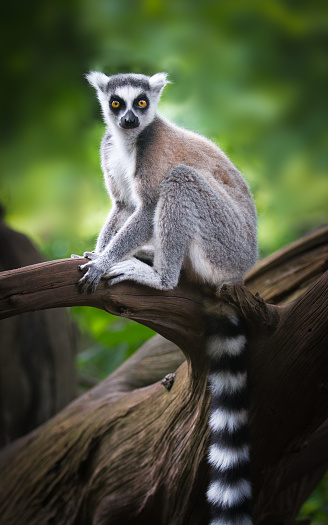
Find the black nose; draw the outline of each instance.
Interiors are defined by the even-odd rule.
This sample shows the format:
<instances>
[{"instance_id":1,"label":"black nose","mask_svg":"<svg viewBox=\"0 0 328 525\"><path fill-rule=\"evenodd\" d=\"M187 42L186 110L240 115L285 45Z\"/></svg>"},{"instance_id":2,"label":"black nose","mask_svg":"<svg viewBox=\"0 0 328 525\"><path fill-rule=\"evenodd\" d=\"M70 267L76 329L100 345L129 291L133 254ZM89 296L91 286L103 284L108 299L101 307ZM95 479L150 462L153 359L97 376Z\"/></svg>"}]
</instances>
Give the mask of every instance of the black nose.
<instances>
[{"instance_id":1,"label":"black nose","mask_svg":"<svg viewBox=\"0 0 328 525\"><path fill-rule=\"evenodd\" d=\"M130 129L135 128L139 126L139 119L130 109L121 119L121 127L125 129Z\"/></svg>"}]
</instances>

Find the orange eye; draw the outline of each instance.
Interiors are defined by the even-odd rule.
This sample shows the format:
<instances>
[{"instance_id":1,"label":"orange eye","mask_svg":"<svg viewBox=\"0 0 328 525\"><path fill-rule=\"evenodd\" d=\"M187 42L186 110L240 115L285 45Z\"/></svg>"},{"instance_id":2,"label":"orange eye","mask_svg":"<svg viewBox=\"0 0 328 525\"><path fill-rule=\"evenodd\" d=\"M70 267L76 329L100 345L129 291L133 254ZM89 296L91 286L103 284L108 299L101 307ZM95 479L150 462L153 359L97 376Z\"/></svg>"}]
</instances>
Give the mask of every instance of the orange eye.
<instances>
[{"instance_id":1,"label":"orange eye","mask_svg":"<svg viewBox=\"0 0 328 525\"><path fill-rule=\"evenodd\" d=\"M111 102L111 106L116 109L120 106L120 102L116 100L114 100Z\"/></svg>"},{"instance_id":2,"label":"orange eye","mask_svg":"<svg viewBox=\"0 0 328 525\"><path fill-rule=\"evenodd\" d=\"M138 102L138 106L141 108L145 108L147 106L147 102L146 101L142 99L143 100L139 100Z\"/></svg>"}]
</instances>

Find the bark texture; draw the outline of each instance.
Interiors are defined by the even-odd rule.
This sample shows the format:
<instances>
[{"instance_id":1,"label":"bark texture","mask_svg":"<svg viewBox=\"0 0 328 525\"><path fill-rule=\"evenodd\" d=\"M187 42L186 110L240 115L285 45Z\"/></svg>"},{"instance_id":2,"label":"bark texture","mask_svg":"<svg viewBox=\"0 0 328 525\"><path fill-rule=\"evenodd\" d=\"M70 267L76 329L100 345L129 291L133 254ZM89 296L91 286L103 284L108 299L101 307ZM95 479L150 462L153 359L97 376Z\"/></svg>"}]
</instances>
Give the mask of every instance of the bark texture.
<instances>
[{"instance_id":1,"label":"bark texture","mask_svg":"<svg viewBox=\"0 0 328 525\"><path fill-rule=\"evenodd\" d=\"M209 398L206 379L207 367L203 350L203 300L224 300L235 306L247 320L249 331L250 412L256 525L292 525L299 508L321 477L328 463L326 442L328 435L327 319L328 305L328 228L322 228L261 262L249 275L245 286L226 286L218 292L202 287L189 286L183 278L175 291L161 292L129 283L122 283L110 289L103 281L95 294L79 294L76 283L80 275L77 260L54 261L4 273L0 277L0 311L3 317L52 306L90 305L130 318L149 326L161 334L148 343L111 376L71 404L47 423L5 449L0 456L0 512L3 524L96 524L127 525L131 524L199 525L208 523L207 507L204 498L208 474L206 459L208 435L207 422ZM183 359L178 346L187 359L179 366Z\"/></svg>"}]
</instances>

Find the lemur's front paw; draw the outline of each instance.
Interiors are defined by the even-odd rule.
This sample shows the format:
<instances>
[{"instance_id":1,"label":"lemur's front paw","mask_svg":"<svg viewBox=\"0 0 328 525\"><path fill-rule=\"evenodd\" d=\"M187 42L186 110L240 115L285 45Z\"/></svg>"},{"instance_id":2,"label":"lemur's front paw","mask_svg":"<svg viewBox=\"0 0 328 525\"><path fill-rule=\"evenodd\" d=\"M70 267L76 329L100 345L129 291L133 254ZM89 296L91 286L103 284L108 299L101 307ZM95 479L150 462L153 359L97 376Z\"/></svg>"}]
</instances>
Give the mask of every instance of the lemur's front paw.
<instances>
[{"instance_id":1,"label":"lemur's front paw","mask_svg":"<svg viewBox=\"0 0 328 525\"><path fill-rule=\"evenodd\" d=\"M94 251L86 251L83 253L83 257L88 258L90 260L96 260L99 256L100 254Z\"/></svg>"},{"instance_id":2,"label":"lemur's front paw","mask_svg":"<svg viewBox=\"0 0 328 525\"><path fill-rule=\"evenodd\" d=\"M99 254L94 251L90 252L91 251L86 251L81 255L71 254L71 258L75 259L85 257L83 258L87 258L90 260L94 260L99 257Z\"/></svg>"},{"instance_id":3,"label":"lemur's front paw","mask_svg":"<svg viewBox=\"0 0 328 525\"><path fill-rule=\"evenodd\" d=\"M130 280L140 284L146 285L161 289L161 280L159 275L152 267L133 257L131 258L112 265L104 274L104 278L108 280L108 285L113 285L126 280Z\"/></svg>"},{"instance_id":4,"label":"lemur's front paw","mask_svg":"<svg viewBox=\"0 0 328 525\"><path fill-rule=\"evenodd\" d=\"M140 268L140 264L144 264L138 260L134 258L125 260L111 266L109 270L107 270L104 276L108 280L108 284L112 285L116 284L125 280L129 280L138 281L138 268Z\"/></svg>"},{"instance_id":5,"label":"lemur's front paw","mask_svg":"<svg viewBox=\"0 0 328 525\"><path fill-rule=\"evenodd\" d=\"M99 264L99 260L92 260L85 264L79 266L79 270L85 271L85 273L78 283L79 289L81 292L86 291L90 293L94 292L98 285L100 280L104 273L104 268Z\"/></svg>"}]
</instances>

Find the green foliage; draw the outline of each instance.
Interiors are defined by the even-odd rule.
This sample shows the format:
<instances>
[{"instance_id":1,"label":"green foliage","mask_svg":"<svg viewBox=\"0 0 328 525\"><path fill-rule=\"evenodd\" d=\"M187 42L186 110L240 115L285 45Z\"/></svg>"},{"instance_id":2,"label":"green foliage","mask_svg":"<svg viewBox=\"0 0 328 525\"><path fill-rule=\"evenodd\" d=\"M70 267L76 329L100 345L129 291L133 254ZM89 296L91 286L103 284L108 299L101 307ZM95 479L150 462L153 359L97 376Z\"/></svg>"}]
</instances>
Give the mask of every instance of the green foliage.
<instances>
[{"instance_id":1,"label":"green foliage","mask_svg":"<svg viewBox=\"0 0 328 525\"><path fill-rule=\"evenodd\" d=\"M28 4L21 3L18 14L15 3L6 3L1 40L7 57L3 65L2 95L4 123L1 148L3 175L0 185L2 201L7 207L9 222L32 236L49 257L63 257L92 244L108 208L99 168L98 151L102 128L98 103L82 75L89 69L98 68L109 74L124 71L152 73L167 69L174 84L166 89L161 106L162 112L179 123L203 133L219 142L245 174L255 195L259 212L259 238L262 255L266 254L327 220L327 178L328 148L326 80L327 62L327 10L325 2L242 1L228 3L205 1L115 0L42 2L35 0Z\"/></svg>"},{"instance_id":2,"label":"green foliage","mask_svg":"<svg viewBox=\"0 0 328 525\"><path fill-rule=\"evenodd\" d=\"M82 75L91 69L99 69L109 74L132 71L150 74L163 70L168 72L174 84L166 88L160 107L162 113L188 128L201 132L219 143L243 172L255 196L259 215L259 236L261 255L265 255L327 221L328 111L327 84L328 58L328 9L325 0L267 0L234 0L230 2L215 2L210 0L77 0L33 0L29 2L5 2L2 7L0 39L3 57L1 90L2 122L0 151L2 174L0 182L1 203L6 209L8 223L30 236L48 259L62 258L91 249L109 208L109 202L103 185L98 153L103 127L96 97ZM100 311L76 308L74 315L85 335L85 348L79 359L80 370L103 378L151 333L138 325L112 318ZM324 509L324 496L318 492L316 507ZM328 519L316 517L316 525L325 523ZM313 513L309 502L304 512Z\"/></svg>"},{"instance_id":3,"label":"green foliage","mask_svg":"<svg viewBox=\"0 0 328 525\"><path fill-rule=\"evenodd\" d=\"M299 519L311 518L311 525L326 525L328 522L328 503L327 499L328 477L328 473L326 475L319 485L308 500L304 504L299 515Z\"/></svg>"},{"instance_id":4,"label":"green foliage","mask_svg":"<svg viewBox=\"0 0 328 525\"><path fill-rule=\"evenodd\" d=\"M151 337L154 333L151 329L127 319L111 315L104 311L86 307L74 307L73 310L75 319L77 322L84 337L85 347L79 354L77 360L79 369L82 373L94 378L103 379L113 372L122 362L132 355L135 350L140 347L143 342ZM89 330L94 336L90 342ZM116 352L109 352L108 348L114 348Z\"/></svg>"}]
</instances>

